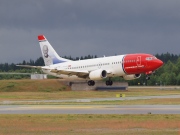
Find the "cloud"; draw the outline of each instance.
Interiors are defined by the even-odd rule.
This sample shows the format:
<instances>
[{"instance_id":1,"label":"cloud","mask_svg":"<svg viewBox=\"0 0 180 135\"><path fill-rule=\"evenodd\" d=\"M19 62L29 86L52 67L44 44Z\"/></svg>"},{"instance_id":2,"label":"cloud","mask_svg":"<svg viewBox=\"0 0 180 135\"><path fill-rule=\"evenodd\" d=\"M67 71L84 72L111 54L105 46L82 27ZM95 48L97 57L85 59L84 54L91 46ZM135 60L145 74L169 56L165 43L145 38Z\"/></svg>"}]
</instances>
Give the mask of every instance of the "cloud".
<instances>
[{"instance_id":1,"label":"cloud","mask_svg":"<svg viewBox=\"0 0 180 135\"><path fill-rule=\"evenodd\" d=\"M33 0L29 1L19 0L14 1L10 0L5 0L7 1L0 0L0 58L1 62L20 62L23 60L35 59L41 56L41 54L36 36L43 33L61 56L68 56L70 55L74 57L88 55L88 54L101 56L106 55L110 55L141 52L154 54L159 53L165 53L167 52L179 54L179 50L180 20L180 7L179 9L180 1L178 0L132 0L121 1L119 0L90 0L92 1L86 0L50 0Z\"/></svg>"}]
</instances>

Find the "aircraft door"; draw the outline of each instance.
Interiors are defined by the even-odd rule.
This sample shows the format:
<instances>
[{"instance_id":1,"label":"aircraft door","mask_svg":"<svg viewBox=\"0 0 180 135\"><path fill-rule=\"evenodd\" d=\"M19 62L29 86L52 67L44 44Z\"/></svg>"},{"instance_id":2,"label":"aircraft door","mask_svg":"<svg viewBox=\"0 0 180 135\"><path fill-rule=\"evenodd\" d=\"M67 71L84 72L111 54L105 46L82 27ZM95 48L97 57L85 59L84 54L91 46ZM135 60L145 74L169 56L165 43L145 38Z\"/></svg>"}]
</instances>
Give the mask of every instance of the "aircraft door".
<instances>
[{"instance_id":1,"label":"aircraft door","mask_svg":"<svg viewBox=\"0 0 180 135\"><path fill-rule=\"evenodd\" d=\"M137 56L136 65L137 63L137 68L141 67L141 56Z\"/></svg>"},{"instance_id":2,"label":"aircraft door","mask_svg":"<svg viewBox=\"0 0 180 135\"><path fill-rule=\"evenodd\" d=\"M142 58L142 56L137 56L136 65L137 63L137 69L141 69L146 67L147 66L147 62L146 59Z\"/></svg>"}]
</instances>

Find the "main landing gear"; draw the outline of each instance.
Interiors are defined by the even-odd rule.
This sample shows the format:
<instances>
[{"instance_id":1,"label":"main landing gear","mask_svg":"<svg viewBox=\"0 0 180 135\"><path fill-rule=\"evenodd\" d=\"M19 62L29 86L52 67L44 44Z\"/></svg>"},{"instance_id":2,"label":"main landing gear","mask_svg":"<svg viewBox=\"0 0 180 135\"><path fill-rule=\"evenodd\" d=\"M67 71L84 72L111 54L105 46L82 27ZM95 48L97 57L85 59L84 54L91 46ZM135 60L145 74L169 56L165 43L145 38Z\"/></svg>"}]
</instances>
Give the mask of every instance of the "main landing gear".
<instances>
[{"instance_id":1,"label":"main landing gear","mask_svg":"<svg viewBox=\"0 0 180 135\"><path fill-rule=\"evenodd\" d=\"M108 86L112 86L113 85L113 81L109 79L109 80L106 81L106 85ZM89 80L88 83L89 86L94 86L95 84L96 83L92 80Z\"/></svg>"},{"instance_id":2,"label":"main landing gear","mask_svg":"<svg viewBox=\"0 0 180 135\"><path fill-rule=\"evenodd\" d=\"M106 85L108 86L112 86L113 83L112 80L111 81L110 79L106 81Z\"/></svg>"},{"instance_id":3,"label":"main landing gear","mask_svg":"<svg viewBox=\"0 0 180 135\"><path fill-rule=\"evenodd\" d=\"M92 80L89 80L88 83L89 86L94 86L95 84L96 83Z\"/></svg>"}]
</instances>

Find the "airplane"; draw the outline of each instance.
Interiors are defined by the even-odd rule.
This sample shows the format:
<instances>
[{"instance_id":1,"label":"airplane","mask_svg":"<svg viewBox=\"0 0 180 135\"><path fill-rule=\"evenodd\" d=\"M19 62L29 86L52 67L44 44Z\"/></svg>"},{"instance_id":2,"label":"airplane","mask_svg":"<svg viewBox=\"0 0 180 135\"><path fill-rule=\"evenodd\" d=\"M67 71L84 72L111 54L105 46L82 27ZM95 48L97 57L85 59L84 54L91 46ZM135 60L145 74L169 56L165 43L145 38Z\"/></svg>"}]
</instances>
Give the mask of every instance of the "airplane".
<instances>
[{"instance_id":1,"label":"airplane","mask_svg":"<svg viewBox=\"0 0 180 135\"><path fill-rule=\"evenodd\" d=\"M84 60L74 61L60 57L48 41L44 35L39 35L38 38L42 55L44 60L45 66L40 66L20 65L16 65L18 66L30 68L35 68L42 69L43 72L47 74L62 78L75 80L76 79L84 79L86 80L88 85L90 86L94 86L96 80L99 80L107 78L106 85L109 86L113 85L112 77L122 77L126 80L131 80L140 78L141 74L146 74L146 79L148 80L150 79L150 75L152 74L159 68L163 65L163 62L154 56L150 54L140 53L132 54L128 54L113 56L98 58Z\"/></svg>"}]
</instances>

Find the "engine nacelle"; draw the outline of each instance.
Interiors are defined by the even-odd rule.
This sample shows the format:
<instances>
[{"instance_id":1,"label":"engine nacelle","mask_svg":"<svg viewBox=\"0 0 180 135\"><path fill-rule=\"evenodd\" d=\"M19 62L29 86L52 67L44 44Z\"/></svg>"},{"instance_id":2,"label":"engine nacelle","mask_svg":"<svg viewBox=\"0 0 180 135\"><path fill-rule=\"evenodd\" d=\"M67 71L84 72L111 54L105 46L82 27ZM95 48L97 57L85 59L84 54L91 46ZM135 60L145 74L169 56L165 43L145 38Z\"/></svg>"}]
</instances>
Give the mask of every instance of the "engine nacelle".
<instances>
[{"instance_id":1,"label":"engine nacelle","mask_svg":"<svg viewBox=\"0 0 180 135\"><path fill-rule=\"evenodd\" d=\"M134 74L130 75L126 75L122 77L126 80L131 80L140 78L141 74Z\"/></svg>"},{"instance_id":2,"label":"engine nacelle","mask_svg":"<svg viewBox=\"0 0 180 135\"><path fill-rule=\"evenodd\" d=\"M89 74L89 78L92 80L99 80L107 77L107 71L106 70L98 69L100 70L91 71Z\"/></svg>"}]
</instances>

